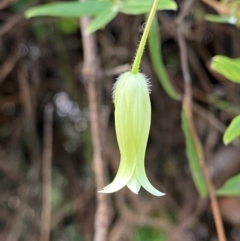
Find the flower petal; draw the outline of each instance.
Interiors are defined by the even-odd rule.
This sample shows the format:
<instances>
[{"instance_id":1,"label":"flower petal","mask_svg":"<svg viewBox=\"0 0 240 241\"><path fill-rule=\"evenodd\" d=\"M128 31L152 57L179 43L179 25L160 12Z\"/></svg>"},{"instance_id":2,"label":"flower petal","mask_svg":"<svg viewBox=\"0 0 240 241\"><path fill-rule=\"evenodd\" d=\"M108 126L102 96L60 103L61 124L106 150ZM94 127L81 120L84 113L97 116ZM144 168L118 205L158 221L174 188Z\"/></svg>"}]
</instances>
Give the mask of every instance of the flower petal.
<instances>
[{"instance_id":1,"label":"flower petal","mask_svg":"<svg viewBox=\"0 0 240 241\"><path fill-rule=\"evenodd\" d=\"M135 165L135 161L127 163L127 161L121 158L120 165L116 176L112 183L111 183L102 189L104 190L98 191L101 193L110 193L115 192L119 190L124 187L128 183L132 176L134 171Z\"/></svg>"},{"instance_id":2,"label":"flower petal","mask_svg":"<svg viewBox=\"0 0 240 241\"><path fill-rule=\"evenodd\" d=\"M131 116L132 116L132 109L133 97L135 90L135 82L134 75L128 72L120 76L114 87L114 91L113 96L115 107L115 125L117 137L118 142L121 155L121 159L119 169L115 178L113 182L109 185L104 188L101 192L108 193L117 191L127 184L131 178L133 174L136 162L136 155L134 145L134 136L132 133L134 126Z\"/></svg>"},{"instance_id":3,"label":"flower petal","mask_svg":"<svg viewBox=\"0 0 240 241\"><path fill-rule=\"evenodd\" d=\"M141 186L140 182L139 182L135 172L135 170L131 178L127 184L128 187L133 193L138 194L139 190L140 190Z\"/></svg>"},{"instance_id":4,"label":"flower petal","mask_svg":"<svg viewBox=\"0 0 240 241\"><path fill-rule=\"evenodd\" d=\"M164 195L152 186L146 175L144 164L144 160L146 147L149 133L151 117L151 107L149 95L149 85L145 76L139 73L135 75L130 72L127 72L119 77L119 78L115 85L113 96L115 107L115 123L117 138L121 155L121 159L119 169L114 181L99 192L108 193L117 191L126 185L135 193L138 193L142 185L145 189L154 195L159 196Z\"/></svg>"},{"instance_id":5,"label":"flower petal","mask_svg":"<svg viewBox=\"0 0 240 241\"><path fill-rule=\"evenodd\" d=\"M155 188L153 186L149 181L146 175L145 169L144 166L140 166L138 163L136 166L137 177L143 188L152 194L156 196L162 196L166 194L164 193L163 193L159 191Z\"/></svg>"},{"instance_id":6,"label":"flower petal","mask_svg":"<svg viewBox=\"0 0 240 241\"><path fill-rule=\"evenodd\" d=\"M142 108L134 109L133 112L135 112L136 119L135 124L136 122L135 131L135 150L137 154L136 161L136 166L135 170L138 180L143 187L152 194L156 196L166 195L155 188L152 185L149 181L146 175L144 163L146 147L149 133L150 129L151 115L151 106L149 94L149 84L147 81L145 76L141 74L138 74L138 82L139 88L143 90L140 94L136 92L135 99L136 103Z\"/></svg>"}]
</instances>

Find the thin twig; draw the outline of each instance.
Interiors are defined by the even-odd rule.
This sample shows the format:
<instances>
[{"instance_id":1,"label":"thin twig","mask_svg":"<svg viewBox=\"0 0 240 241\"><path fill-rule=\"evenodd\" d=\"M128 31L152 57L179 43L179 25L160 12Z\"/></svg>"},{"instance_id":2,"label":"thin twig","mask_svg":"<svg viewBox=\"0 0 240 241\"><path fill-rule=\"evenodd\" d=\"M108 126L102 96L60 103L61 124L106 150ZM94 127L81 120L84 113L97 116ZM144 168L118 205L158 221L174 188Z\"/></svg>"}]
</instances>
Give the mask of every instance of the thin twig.
<instances>
[{"instance_id":1,"label":"thin twig","mask_svg":"<svg viewBox=\"0 0 240 241\"><path fill-rule=\"evenodd\" d=\"M214 0L202 0L202 2L203 2L217 11L218 13L222 15L226 15L230 14L229 6L223 4Z\"/></svg>"},{"instance_id":2,"label":"thin twig","mask_svg":"<svg viewBox=\"0 0 240 241\"><path fill-rule=\"evenodd\" d=\"M24 113L24 126L26 138L25 138L27 146L29 150L32 163L31 167L29 168L29 172L28 174L32 181L33 180L37 180L39 176L39 170L41 161L41 157L40 146L38 135L36 130L35 117L35 111L34 104L33 106L34 101L31 94L31 88L28 79L28 70L26 66L24 66L18 73L18 78L20 93L21 102Z\"/></svg>"},{"instance_id":3,"label":"thin twig","mask_svg":"<svg viewBox=\"0 0 240 241\"><path fill-rule=\"evenodd\" d=\"M52 122L53 108L52 104L47 104L45 108L44 115L44 147L43 151L42 170L43 191L42 200L42 205L41 224L40 237L40 241L49 241L50 239L51 221L51 204L52 182L52 143L53 139L52 126Z\"/></svg>"},{"instance_id":4,"label":"thin twig","mask_svg":"<svg viewBox=\"0 0 240 241\"><path fill-rule=\"evenodd\" d=\"M158 200L155 204L156 199L149 200L147 201L138 197L139 196L134 196L129 192L124 193L126 194L120 193L116 193L116 206L119 211L120 216L118 220L112 228L109 236L109 240L114 240L115 241L119 240L126 239L126 233L130 236L127 240L132 240L133 231L136 227L147 226L155 228L157 230L161 230L167 234L167 235L171 233L173 229L173 225L170 221L160 217L151 217L151 213L158 213L157 207L156 205L161 206L161 211L159 210L161 214L160 216L165 216L162 212L162 208L164 209L162 205L161 205Z\"/></svg>"},{"instance_id":5,"label":"thin twig","mask_svg":"<svg viewBox=\"0 0 240 241\"><path fill-rule=\"evenodd\" d=\"M194 226L195 223L198 222L200 216L206 208L207 204L206 200L200 200L196 205L194 208L194 210L191 210L179 223L179 225L172 229L168 239L168 241L171 241L182 240L182 238L184 231L193 226Z\"/></svg>"},{"instance_id":6,"label":"thin twig","mask_svg":"<svg viewBox=\"0 0 240 241\"><path fill-rule=\"evenodd\" d=\"M28 187L29 189L29 184L21 182L18 182L22 184L18 187L17 199L19 200L18 208L17 206L16 209L16 215L8 222L9 224L9 229L7 226L6 235L5 232L1 233L0 238L0 240L9 241L18 241L20 238L23 230L24 218L24 214L27 209L28 198L26 195ZM10 230L8 231L7 231L8 229Z\"/></svg>"},{"instance_id":7,"label":"thin twig","mask_svg":"<svg viewBox=\"0 0 240 241\"><path fill-rule=\"evenodd\" d=\"M4 240L7 241L15 241L19 240L21 234L23 222L23 211L21 207L17 214L14 218L11 223L11 228L8 235Z\"/></svg>"},{"instance_id":8,"label":"thin twig","mask_svg":"<svg viewBox=\"0 0 240 241\"><path fill-rule=\"evenodd\" d=\"M7 178L11 180L11 179L15 182L21 183L25 183L26 182L25 179L22 174L19 170L20 169L18 165L14 165L12 161L13 159L14 158L9 159L9 158L3 149L0 148L0 173L3 173Z\"/></svg>"},{"instance_id":9,"label":"thin twig","mask_svg":"<svg viewBox=\"0 0 240 241\"><path fill-rule=\"evenodd\" d=\"M84 54L84 61L83 68L82 72L84 81L87 85L89 104L91 124L91 128L93 147L93 165L95 176L96 186L97 190L101 190L106 184L106 169L104 161L102 155L102 142L101 133L103 128L101 118L100 112L101 104L99 96L100 88L100 80L101 76L100 71L99 62L97 54L97 49L95 35L87 33L87 29L90 19L87 17L82 17L80 21ZM110 212L109 199L108 195L98 193L96 194L97 202L97 208L95 216L94 231L94 241L103 241L107 240L107 235L110 217Z\"/></svg>"},{"instance_id":10,"label":"thin twig","mask_svg":"<svg viewBox=\"0 0 240 241\"><path fill-rule=\"evenodd\" d=\"M51 223L51 227L54 228L67 216L71 215L79 211L81 211L85 208L86 204L92 198L93 194L92 192L88 192L84 198L83 199L83 195L81 194L69 203L68 203L57 210L53 214Z\"/></svg>"},{"instance_id":11,"label":"thin twig","mask_svg":"<svg viewBox=\"0 0 240 241\"><path fill-rule=\"evenodd\" d=\"M120 65L114 68L104 70L104 74L109 77L115 76L125 72L130 71L128 70L132 67L131 66L130 64L122 64L124 65Z\"/></svg>"},{"instance_id":12,"label":"thin twig","mask_svg":"<svg viewBox=\"0 0 240 241\"><path fill-rule=\"evenodd\" d=\"M3 9L7 7L13 3L17 1L18 0L2 0L0 4L0 9Z\"/></svg>"},{"instance_id":13,"label":"thin twig","mask_svg":"<svg viewBox=\"0 0 240 241\"><path fill-rule=\"evenodd\" d=\"M189 122L189 126L197 152L200 162L203 173L207 186L209 194L212 209L219 240L220 241L226 241L225 233L224 231L222 219L219 206L218 201L215 195L215 189L212 181L210 176L208 168L206 164L204 155L194 124L192 114L192 98L191 79L188 62L187 49L186 43L183 34L182 23L186 15L188 14L191 7L195 0L186 0L182 11L185 14L180 13L179 17L176 22L177 23L177 27L178 41L180 50L182 70L183 71L184 85L185 89L183 101L183 107L186 112Z\"/></svg>"},{"instance_id":14,"label":"thin twig","mask_svg":"<svg viewBox=\"0 0 240 241\"><path fill-rule=\"evenodd\" d=\"M209 111L208 111L199 105L195 103L191 104L193 105L193 111L197 113L201 116L206 120L212 125L212 127L216 128L220 133L224 133L226 129L226 126L218 119Z\"/></svg>"},{"instance_id":15,"label":"thin twig","mask_svg":"<svg viewBox=\"0 0 240 241\"><path fill-rule=\"evenodd\" d=\"M0 79L0 86L3 83L6 78L11 72L15 67L20 57L18 48L16 47L13 52L9 54L8 58L5 61L0 68L0 74L1 72ZM0 35L1 33L1 28L0 30Z\"/></svg>"},{"instance_id":16,"label":"thin twig","mask_svg":"<svg viewBox=\"0 0 240 241\"><path fill-rule=\"evenodd\" d=\"M0 36L4 35L5 34L9 31L17 24L21 21L23 17L20 15L14 15L12 16L7 19L5 24L1 26L0 31Z\"/></svg>"}]
</instances>

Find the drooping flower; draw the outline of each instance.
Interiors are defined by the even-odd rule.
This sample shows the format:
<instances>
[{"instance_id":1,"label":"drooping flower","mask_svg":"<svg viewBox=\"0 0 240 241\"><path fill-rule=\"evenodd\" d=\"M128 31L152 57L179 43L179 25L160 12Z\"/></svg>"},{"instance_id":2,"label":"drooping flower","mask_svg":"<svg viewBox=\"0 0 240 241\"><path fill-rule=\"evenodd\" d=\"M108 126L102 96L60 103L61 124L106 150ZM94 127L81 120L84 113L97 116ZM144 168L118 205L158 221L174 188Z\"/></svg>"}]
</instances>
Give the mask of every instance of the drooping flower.
<instances>
[{"instance_id":1,"label":"drooping flower","mask_svg":"<svg viewBox=\"0 0 240 241\"><path fill-rule=\"evenodd\" d=\"M134 74L130 72L126 72L119 77L114 87L113 98L115 106L115 124L117 139L121 156L120 165L116 176L112 183L102 189L101 193L111 193L117 191L126 185L131 189L131 191L137 194L142 186L144 188L153 195L160 196L165 194L160 192L152 186L146 175L144 163L145 153L150 128L151 114L151 107L149 95L149 83L144 75L140 73Z\"/></svg>"}]
</instances>

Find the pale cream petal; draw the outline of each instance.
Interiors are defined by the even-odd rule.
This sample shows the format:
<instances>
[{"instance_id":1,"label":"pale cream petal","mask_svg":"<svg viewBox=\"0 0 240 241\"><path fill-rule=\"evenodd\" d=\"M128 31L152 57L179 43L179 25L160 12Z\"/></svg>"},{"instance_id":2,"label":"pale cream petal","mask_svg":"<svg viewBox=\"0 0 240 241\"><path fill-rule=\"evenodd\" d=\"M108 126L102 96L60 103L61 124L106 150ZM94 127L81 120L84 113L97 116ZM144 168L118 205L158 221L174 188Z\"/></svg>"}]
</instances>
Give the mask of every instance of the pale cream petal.
<instances>
[{"instance_id":1,"label":"pale cream petal","mask_svg":"<svg viewBox=\"0 0 240 241\"><path fill-rule=\"evenodd\" d=\"M138 83L137 81L138 86L142 91L141 93L135 92L135 100L137 104L134 109L135 129L134 134L135 132L135 142L134 147L137 154L136 161L136 175L142 187L144 188L152 194L156 196L161 196L165 193L160 192L155 188L152 185L149 181L146 175L144 162L147 143L150 128L151 116L151 105L149 95L149 90L148 83L145 76L141 74L138 74Z\"/></svg>"},{"instance_id":2,"label":"pale cream petal","mask_svg":"<svg viewBox=\"0 0 240 241\"><path fill-rule=\"evenodd\" d=\"M131 178L127 184L128 187L133 193L138 194L139 190L140 190L141 186L140 182L139 182L135 172L135 170Z\"/></svg>"},{"instance_id":3,"label":"pale cream petal","mask_svg":"<svg viewBox=\"0 0 240 241\"><path fill-rule=\"evenodd\" d=\"M151 118L151 107L149 95L149 85L145 76L139 73L135 75L130 72L127 72L120 76L115 86L113 97L115 106L115 123L117 138L121 155L121 160L118 172L113 182L107 186L100 192L109 193L117 191L126 185L135 193L138 193L142 185L145 189L154 195L161 196L165 194L155 189L149 181L146 175L144 163L145 152L149 133Z\"/></svg>"},{"instance_id":4,"label":"pale cream petal","mask_svg":"<svg viewBox=\"0 0 240 241\"><path fill-rule=\"evenodd\" d=\"M112 183L103 188L104 189L98 192L105 193L110 193L115 192L119 190L124 187L128 183L132 176L134 171L135 165L135 160L127 162L127 160L121 159L119 168L116 176Z\"/></svg>"},{"instance_id":5,"label":"pale cream petal","mask_svg":"<svg viewBox=\"0 0 240 241\"><path fill-rule=\"evenodd\" d=\"M144 165L141 165L137 164L136 167L137 177L143 188L152 194L156 196L162 196L166 194L164 193L163 193L159 191L155 188L153 186L149 181L146 175L146 174L145 170Z\"/></svg>"}]
</instances>

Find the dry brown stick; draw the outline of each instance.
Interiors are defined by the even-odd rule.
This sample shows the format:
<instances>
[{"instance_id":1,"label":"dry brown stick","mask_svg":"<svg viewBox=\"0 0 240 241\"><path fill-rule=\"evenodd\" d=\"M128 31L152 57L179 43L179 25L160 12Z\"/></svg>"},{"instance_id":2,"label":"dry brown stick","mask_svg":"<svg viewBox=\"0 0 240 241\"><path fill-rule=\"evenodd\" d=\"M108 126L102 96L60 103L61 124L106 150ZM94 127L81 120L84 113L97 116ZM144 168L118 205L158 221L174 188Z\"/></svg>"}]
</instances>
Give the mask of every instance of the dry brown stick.
<instances>
[{"instance_id":1,"label":"dry brown stick","mask_svg":"<svg viewBox=\"0 0 240 241\"><path fill-rule=\"evenodd\" d=\"M16 64L18 61L20 57L19 54L19 50L16 48L11 54L10 53L8 57L5 61L0 68L0 74L1 72L0 79L0 85L4 82L5 78L9 75L16 65Z\"/></svg>"},{"instance_id":2,"label":"dry brown stick","mask_svg":"<svg viewBox=\"0 0 240 241\"><path fill-rule=\"evenodd\" d=\"M180 221L178 225L172 229L169 237L168 241L173 241L180 240L182 239L182 235L184 232L186 230L192 227L199 219L199 217L203 212L206 208L207 204L206 200L200 200L196 205L195 209L193 210L189 213L181 220Z\"/></svg>"},{"instance_id":3,"label":"dry brown stick","mask_svg":"<svg viewBox=\"0 0 240 241\"><path fill-rule=\"evenodd\" d=\"M18 0L2 0L0 4L0 9L3 9L7 7L11 4L17 1Z\"/></svg>"},{"instance_id":4,"label":"dry brown stick","mask_svg":"<svg viewBox=\"0 0 240 241\"><path fill-rule=\"evenodd\" d=\"M14 15L10 17L6 20L6 22L2 27L1 25L0 32L0 36L4 35L5 34L9 31L17 24L21 21L23 17L20 15Z\"/></svg>"},{"instance_id":5,"label":"dry brown stick","mask_svg":"<svg viewBox=\"0 0 240 241\"><path fill-rule=\"evenodd\" d=\"M31 88L28 79L28 71L27 67L23 65L23 67L19 70L18 75L19 89L21 102L24 113L24 122L25 132L26 138L25 138L27 146L29 150L32 163L31 167L29 169L29 177L33 180L37 180L39 176L39 171L41 160L41 156L40 145L37 132L36 130L35 117L35 111L34 104L33 106L34 101L31 94Z\"/></svg>"},{"instance_id":6,"label":"dry brown stick","mask_svg":"<svg viewBox=\"0 0 240 241\"><path fill-rule=\"evenodd\" d=\"M26 66L25 66L21 68L18 73L18 78L20 93L20 97L23 111L26 119L25 121L27 122L26 131L28 132L32 130L34 125L35 116L32 104L31 91L31 89L28 80L28 71Z\"/></svg>"},{"instance_id":7,"label":"dry brown stick","mask_svg":"<svg viewBox=\"0 0 240 241\"><path fill-rule=\"evenodd\" d=\"M194 0L187 0L182 12L186 14L180 14L178 19L177 17L177 28L178 40L180 51L182 69L183 73L184 83L184 88L183 107L186 112L187 117L189 122L189 126L197 152L203 173L207 186L209 195L215 223L219 240L220 241L226 241L226 237L225 234L221 215L219 206L218 201L215 195L215 189L212 181L210 176L208 168L206 164L204 155L194 124L192 114L192 98L191 79L188 62L187 49L186 43L183 34L182 23L185 17L188 13L191 6L190 1L193 5Z\"/></svg>"},{"instance_id":8,"label":"dry brown stick","mask_svg":"<svg viewBox=\"0 0 240 241\"><path fill-rule=\"evenodd\" d=\"M104 70L104 74L107 76L115 76L125 72L129 71L130 68L131 70L131 64L122 64L124 65L120 65L114 68Z\"/></svg>"},{"instance_id":9,"label":"dry brown stick","mask_svg":"<svg viewBox=\"0 0 240 241\"><path fill-rule=\"evenodd\" d=\"M200 115L202 117L206 120L217 130L221 133L224 133L226 129L226 126L218 119L209 111L208 111L196 103L194 103L192 104L193 108L193 111Z\"/></svg>"},{"instance_id":10,"label":"dry brown stick","mask_svg":"<svg viewBox=\"0 0 240 241\"><path fill-rule=\"evenodd\" d=\"M203 2L217 11L218 13L222 15L226 15L230 14L229 8L228 6L214 0L202 0L202 2Z\"/></svg>"},{"instance_id":11,"label":"dry brown stick","mask_svg":"<svg viewBox=\"0 0 240 241\"><path fill-rule=\"evenodd\" d=\"M6 227L6 231L3 231L0 236L0 240L9 241L17 241L21 238L22 230L23 232L24 217L25 212L28 208L27 204L28 202L28 198L26 195L28 188L29 190L29 186L30 185L25 182L21 182L21 180L20 179L18 185L19 183L18 191L17 195L18 203L15 207L15 212L16 212L15 216L10 218L5 219L10 221L7 221L9 227Z\"/></svg>"},{"instance_id":12,"label":"dry brown stick","mask_svg":"<svg viewBox=\"0 0 240 241\"><path fill-rule=\"evenodd\" d=\"M19 240L21 234L23 221L23 212L22 208L21 208L17 215L14 218L11 223L11 228L8 235L4 240L7 241L15 241Z\"/></svg>"},{"instance_id":13,"label":"dry brown stick","mask_svg":"<svg viewBox=\"0 0 240 241\"><path fill-rule=\"evenodd\" d=\"M157 229L160 229L167 233L170 233L173 229L171 222L170 222L164 218L159 217L155 218L148 215L151 213L154 213L155 209L149 210L144 208L145 203L142 201L136 198L132 199L136 201L134 201L134 210L128 205L124 199L126 199L122 196L124 195L118 194L116 196L116 204L119 211L121 217L126 221L130 223L134 226L146 226L153 227ZM154 207L153 203L151 207ZM137 206L136 202L138 202ZM142 204L142 208L140 207Z\"/></svg>"},{"instance_id":14,"label":"dry brown stick","mask_svg":"<svg viewBox=\"0 0 240 241\"><path fill-rule=\"evenodd\" d=\"M106 170L102 155L102 139L101 141L102 124L100 112L101 104L99 96L99 92L100 90L99 85L101 77L98 57L97 55L97 51L95 35L87 33L87 27L89 23L90 19L87 17L83 17L80 21L84 54L83 75L84 82L86 83L87 87L89 103L91 125L91 129L93 146L93 167L94 169L96 186L97 190L101 190L106 184ZM107 233L109 224L110 216L110 212L109 199L108 195L104 194L96 193L97 203L97 208L95 216L94 231L94 241L103 241L107 240Z\"/></svg>"},{"instance_id":15,"label":"dry brown stick","mask_svg":"<svg viewBox=\"0 0 240 241\"><path fill-rule=\"evenodd\" d=\"M47 104L44 111L44 145L42 161L42 183L43 181L42 190L42 205L41 224L40 237L40 241L49 241L50 239L51 221L51 204L52 182L52 145L53 137L52 122L53 108L52 104Z\"/></svg>"},{"instance_id":16,"label":"dry brown stick","mask_svg":"<svg viewBox=\"0 0 240 241\"><path fill-rule=\"evenodd\" d=\"M84 209L87 202L92 198L93 194L92 192L88 192L84 198L83 198L82 194L81 194L72 201L64 206L63 206L54 212L52 216L52 219L51 226L53 230L65 217L77 212L77 211L82 210Z\"/></svg>"},{"instance_id":17,"label":"dry brown stick","mask_svg":"<svg viewBox=\"0 0 240 241\"><path fill-rule=\"evenodd\" d=\"M9 157L5 152L4 150L0 148L0 173L3 173L7 178L11 179L15 182L16 182L20 183L25 184L26 181L24 177L20 171L19 169L20 169L18 165L13 165L13 161L12 163L13 158L9 159Z\"/></svg>"}]
</instances>

